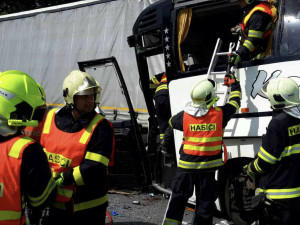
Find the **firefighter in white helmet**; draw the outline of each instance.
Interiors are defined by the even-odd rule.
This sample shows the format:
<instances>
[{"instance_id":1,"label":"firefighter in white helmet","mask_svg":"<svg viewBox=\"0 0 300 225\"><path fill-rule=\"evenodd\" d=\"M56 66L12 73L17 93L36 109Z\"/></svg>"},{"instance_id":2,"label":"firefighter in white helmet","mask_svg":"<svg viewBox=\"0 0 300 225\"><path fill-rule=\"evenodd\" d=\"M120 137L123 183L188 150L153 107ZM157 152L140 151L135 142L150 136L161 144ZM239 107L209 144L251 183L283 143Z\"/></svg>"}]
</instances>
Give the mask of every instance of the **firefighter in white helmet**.
<instances>
[{"instance_id":1,"label":"firefighter in white helmet","mask_svg":"<svg viewBox=\"0 0 300 225\"><path fill-rule=\"evenodd\" d=\"M38 216L40 211L54 201L56 193L56 187L55 182L51 175L46 156L41 145L37 142L23 134L23 130L25 126L37 126L40 117L38 108L45 105L45 100L38 84L30 76L23 72L14 70L10 70L0 74L0 175L0 224L12 225L17 224L24 225L26 221L25 214L25 206L29 207L32 211L32 216Z\"/></svg>"},{"instance_id":2,"label":"firefighter in white helmet","mask_svg":"<svg viewBox=\"0 0 300 225\"><path fill-rule=\"evenodd\" d=\"M181 225L187 201L192 195L195 186L196 195L195 224L213 224L214 201L215 197L214 189L215 181L214 176L217 169L224 165L222 157L223 130L234 114L238 111L240 106L241 92L239 81L231 74L231 79L235 81L231 85L230 101L223 106L217 107L212 106L218 99L215 94L216 84L213 80L207 79L199 81L191 90L191 96L192 102L187 103L185 109L174 116L170 118L169 124L171 128L183 131L183 141L180 150L180 156L177 171L172 184L172 193L164 220L163 224L168 225ZM169 136L172 129L168 128L164 140Z\"/></svg>"},{"instance_id":3,"label":"firefighter in white helmet","mask_svg":"<svg viewBox=\"0 0 300 225\"><path fill-rule=\"evenodd\" d=\"M262 144L256 157L246 168L246 172L250 176L251 180L257 180L258 184L257 186L260 194L252 198L248 198L245 204L245 208L252 208L254 201L263 203L267 199L268 204L264 205L267 213L260 216L260 224L267 225L294 225L299 224L300 194L300 155L299 151L300 143L300 110L299 87L297 83L290 78L276 78L271 80L263 86L262 91L268 98L273 109L282 110L279 114L273 117L268 126L267 131L262 140ZM262 212L261 207L258 212Z\"/></svg>"},{"instance_id":4,"label":"firefighter in white helmet","mask_svg":"<svg viewBox=\"0 0 300 225\"><path fill-rule=\"evenodd\" d=\"M48 161L58 186L58 192L55 203L50 209L50 220L49 224L105 224L106 209L108 200L107 187L106 183L107 179L107 168L114 144L114 136L112 124L101 115L95 112L95 108L99 104L101 88L97 81L87 73L76 70L73 70L65 79L63 85L63 94L66 104L61 110L54 109L50 110L46 119L41 138L41 142L48 157Z\"/></svg>"},{"instance_id":5,"label":"firefighter in white helmet","mask_svg":"<svg viewBox=\"0 0 300 225\"><path fill-rule=\"evenodd\" d=\"M244 11L242 22L230 30L234 33L240 33L242 38L242 43L238 50L230 58L230 63L234 65L238 64L239 61L246 61L251 60L262 59L271 53L272 45L272 37L274 24L277 19L277 11L275 5L273 4L273 0L260 1L258 0L237 0L239 4Z\"/></svg>"}]
</instances>

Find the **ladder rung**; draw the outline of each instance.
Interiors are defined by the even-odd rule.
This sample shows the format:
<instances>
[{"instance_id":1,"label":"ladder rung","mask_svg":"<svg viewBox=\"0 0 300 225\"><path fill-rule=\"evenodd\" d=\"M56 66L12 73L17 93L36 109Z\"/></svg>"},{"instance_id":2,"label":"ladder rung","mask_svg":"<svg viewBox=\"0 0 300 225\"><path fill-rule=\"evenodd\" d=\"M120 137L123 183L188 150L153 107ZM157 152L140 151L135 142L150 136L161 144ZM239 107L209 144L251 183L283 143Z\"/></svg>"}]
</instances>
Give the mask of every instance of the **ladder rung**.
<instances>
[{"instance_id":1,"label":"ladder rung","mask_svg":"<svg viewBox=\"0 0 300 225\"><path fill-rule=\"evenodd\" d=\"M228 55L233 53L227 52L218 52L220 53L215 54L219 56L220 55Z\"/></svg>"}]
</instances>

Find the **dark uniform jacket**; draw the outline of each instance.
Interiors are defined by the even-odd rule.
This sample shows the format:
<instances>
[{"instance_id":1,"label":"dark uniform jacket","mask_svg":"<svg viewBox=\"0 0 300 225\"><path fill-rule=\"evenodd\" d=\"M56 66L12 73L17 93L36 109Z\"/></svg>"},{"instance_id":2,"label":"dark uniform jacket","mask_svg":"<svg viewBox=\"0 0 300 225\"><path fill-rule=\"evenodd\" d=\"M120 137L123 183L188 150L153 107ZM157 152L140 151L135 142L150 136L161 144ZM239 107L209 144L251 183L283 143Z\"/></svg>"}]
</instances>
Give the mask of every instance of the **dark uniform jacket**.
<instances>
[{"instance_id":1,"label":"dark uniform jacket","mask_svg":"<svg viewBox=\"0 0 300 225\"><path fill-rule=\"evenodd\" d=\"M267 129L267 133L263 137L261 147L255 160L250 165L252 171L261 175L259 182L259 187L261 191L266 192L269 198L274 199L284 199L300 197L300 120L287 114L282 112L271 120Z\"/></svg>"},{"instance_id":2,"label":"dark uniform jacket","mask_svg":"<svg viewBox=\"0 0 300 225\"><path fill-rule=\"evenodd\" d=\"M251 59L255 57L260 53L264 53L266 51L269 40L269 38L262 38L262 35L265 34L267 28L272 26L272 16L264 12L260 11L255 11L251 16L248 22L244 32L247 37L246 39L245 36L242 40L243 43L237 51L237 53L241 58L241 60L246 61ZM245 9L244 17L248 15L251 10L259 4L261 3L259 2L246 6Z\"/></svg>"}]
</instances>

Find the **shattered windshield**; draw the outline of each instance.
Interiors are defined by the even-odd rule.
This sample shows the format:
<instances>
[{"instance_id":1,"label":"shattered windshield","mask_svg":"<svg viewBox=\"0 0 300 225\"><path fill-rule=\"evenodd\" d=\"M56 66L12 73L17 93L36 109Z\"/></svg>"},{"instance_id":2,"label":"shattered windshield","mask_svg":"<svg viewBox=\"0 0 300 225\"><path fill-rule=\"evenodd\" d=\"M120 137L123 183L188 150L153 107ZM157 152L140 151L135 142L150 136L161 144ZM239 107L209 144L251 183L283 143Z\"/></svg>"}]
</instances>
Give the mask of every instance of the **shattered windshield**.
<instances>
[{"instance_id":1,"label":"shattered windshield","mask_svg":"<svg viewBox=\"0 0 300 225\"><path fill-rule=\"evenodd\" d=\"M280 56L289 56L300 55L300 44L299 40L300 32L300 0L286 0L284 4L284 14L282 20L282 26L280 30L281 34L280 52Z\"/></svg>"}]
</instances>

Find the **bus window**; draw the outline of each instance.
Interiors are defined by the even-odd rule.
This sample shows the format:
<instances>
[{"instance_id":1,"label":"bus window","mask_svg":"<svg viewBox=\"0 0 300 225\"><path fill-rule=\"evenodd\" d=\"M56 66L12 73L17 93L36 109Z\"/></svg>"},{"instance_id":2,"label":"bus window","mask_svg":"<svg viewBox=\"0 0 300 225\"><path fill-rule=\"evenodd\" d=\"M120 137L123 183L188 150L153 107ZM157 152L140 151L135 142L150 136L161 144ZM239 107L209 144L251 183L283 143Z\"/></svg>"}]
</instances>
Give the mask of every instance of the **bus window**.
<instances>
[{"instance_id":1,"label":"bus window","mask_svg":"<svg viewBox=\"0 0 300 225\"><path fill-rule=\"evenodd\" d=\"M185 39L181 45L181 49L183 60L185 64L185 71L190 71L199 69L203 70L208 68L216 43L217 39L221 38L223 42L222 51L227 52L229 48L229 42L237 42L238 37L232 36L230 29L239 23L242 17L242 9L236 6L232 6L228 7L224 6L224 7L214 10L205 11L202 9L193 8L191 22L188 33ZM218 65L225 65L227 61L227 57L220 57Z\"/></svg>"},{"instance_id":2,"label":"bus window","mask_svg":"<svg viewBox=\"0 0 300 225\"><path fill-rule=\"evenodd\" d=\"M282 21L281 26L282 26L280 30L282 31L281 38L280 51L279 56L291 56L300 55L300 44L299 40L300 32L300 1L291 0L287 0L284 4L284 8L285 12Z\"/></svg>"}]
</instances>

